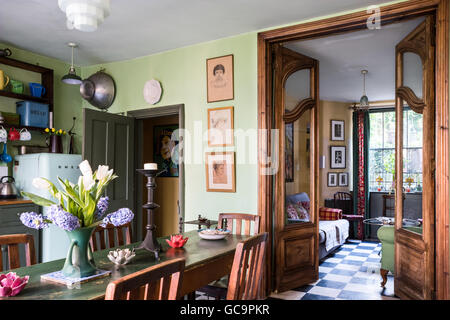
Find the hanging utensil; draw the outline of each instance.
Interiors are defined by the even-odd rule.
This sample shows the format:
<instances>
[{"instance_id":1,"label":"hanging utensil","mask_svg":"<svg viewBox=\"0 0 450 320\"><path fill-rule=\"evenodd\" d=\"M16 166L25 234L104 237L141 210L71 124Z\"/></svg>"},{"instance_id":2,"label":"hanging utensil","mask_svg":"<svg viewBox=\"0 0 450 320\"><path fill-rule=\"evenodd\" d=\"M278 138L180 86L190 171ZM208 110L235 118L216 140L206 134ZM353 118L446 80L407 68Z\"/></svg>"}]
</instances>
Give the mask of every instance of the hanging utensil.
<instances>
[{"instance_id":1,"label":"hanging utensil","mask_svg":"<svg viewBox=\"0 0 450 320\"><path fill-rule=\"evenodd\" d=\"M70 135L69 152L67 153L72 154L74 154L74 137L75 133L71 131L74 129L75 125L76 117L73 117L73 124L68 133Z\"/></svg>"},{"instance_id":2,"label":"hanging utensil","mask_svg":"<svg viewBox=\"0 0 450 320\"><path fill-rule=\"evenodd\" d=\"M107 110L112 104L115 98L116 89L115 84L113 78L102 70L100 70L92 75L88 78L82 81L82 83L80 86L80 93L82 97L86 100L92 105L100 109Z\"/></svg>"}]
</instances>

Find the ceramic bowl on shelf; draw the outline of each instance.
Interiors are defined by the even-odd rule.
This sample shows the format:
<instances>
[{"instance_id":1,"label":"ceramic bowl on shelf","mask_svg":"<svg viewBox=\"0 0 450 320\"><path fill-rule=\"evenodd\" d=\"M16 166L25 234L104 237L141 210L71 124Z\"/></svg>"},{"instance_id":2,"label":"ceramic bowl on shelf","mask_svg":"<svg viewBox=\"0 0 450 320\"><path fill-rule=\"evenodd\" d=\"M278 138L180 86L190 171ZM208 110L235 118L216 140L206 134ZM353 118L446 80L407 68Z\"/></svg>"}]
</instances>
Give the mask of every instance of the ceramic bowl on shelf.
<instances>
[{"instance_id":1,"label":"ceramic bowl on shelf","mask_svg":"<svg viewBox=\"0 0 450 320\"><path fill-rule=\"evenodd\" d=\"M226 238L231 232L232 231L220 229L200 229L198 232L199 236L203 239L210 240L218 240Z\"/></svg>"}]
</instances>

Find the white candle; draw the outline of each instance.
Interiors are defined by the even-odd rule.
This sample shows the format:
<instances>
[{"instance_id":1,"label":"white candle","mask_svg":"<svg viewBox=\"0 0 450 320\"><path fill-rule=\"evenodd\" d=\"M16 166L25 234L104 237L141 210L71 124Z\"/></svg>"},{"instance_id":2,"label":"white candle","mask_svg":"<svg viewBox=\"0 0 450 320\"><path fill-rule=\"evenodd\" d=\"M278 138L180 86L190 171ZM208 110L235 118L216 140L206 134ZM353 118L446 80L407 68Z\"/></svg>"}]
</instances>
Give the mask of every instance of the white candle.
<instances>
[{"instance_id":1,"label":"white candle","mask_svg":"<svg viewBox=\"0 0 450 320\"><path fill-rule=\"evenodd\" d=\"M147 170L155 170L159 169L157 167L157 163L145 163L144 165L144 169Z\"/></svg>"}]
</instances>

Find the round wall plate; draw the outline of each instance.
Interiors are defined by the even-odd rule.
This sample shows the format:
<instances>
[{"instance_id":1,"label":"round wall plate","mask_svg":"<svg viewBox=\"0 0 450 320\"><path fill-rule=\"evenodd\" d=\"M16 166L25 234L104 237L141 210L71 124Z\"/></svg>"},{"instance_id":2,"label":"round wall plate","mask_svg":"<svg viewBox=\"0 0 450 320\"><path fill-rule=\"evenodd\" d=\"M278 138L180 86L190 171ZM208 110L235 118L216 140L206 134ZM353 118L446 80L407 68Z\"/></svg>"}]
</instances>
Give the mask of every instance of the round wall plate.
<instances>
[{"instance_id":1,"label":"round wall plate","mask_svg":"<svg viewBox=\"0 0 450 320\"><path fill-rule=\"evenodd\" d=\"M148 103L153 104L157 103L160 100L162 91L161 87L160 82L154 79L153 79L146 82L143 90L144 98Z\"/></svg>"}]
</instances>

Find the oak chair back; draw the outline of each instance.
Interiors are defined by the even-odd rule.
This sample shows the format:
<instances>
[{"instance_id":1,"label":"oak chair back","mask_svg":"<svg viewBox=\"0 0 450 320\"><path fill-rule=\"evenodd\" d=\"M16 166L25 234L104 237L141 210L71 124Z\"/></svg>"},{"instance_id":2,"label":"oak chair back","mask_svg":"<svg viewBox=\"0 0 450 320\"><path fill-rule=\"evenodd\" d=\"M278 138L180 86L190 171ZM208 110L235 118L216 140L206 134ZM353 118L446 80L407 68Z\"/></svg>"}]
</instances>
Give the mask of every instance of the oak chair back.
<instances>
[{"instance_id":1,"label":"oak chair back","mask_svg":"<svg viewBox=\"0 0 450 320\"><path fill-rule=\"evenodd\" d=\"M36 256L33 236L30 234L10 234L8 235L0 235L0 271L3 271L3 265L2 246L6 246L8 254L8 269L13 269L21 267L20 265L20 261L19 244L25 244L25 250L26 266L36 264Z\"/></svg>"},{"instance_id":2,"label":"oak chair back","mask_svg":"<svg viewBox=\"0 0 450 320\"><path fill-rule=\"evenodd\" d=\"M254 300L259 299L260 295L262 275L263 275L264 262L267 244L268 233L264 232L239 243L237 246L231 271L228 285L227 300Z\"/></svg>"},{"instance_id":3,"label":"oak chair back","mask_svg":"<svg viewBox=\"0 0 450 320\"><path fill-rule=\"evenodd\" d=\"M109 283L106 290L105 300L175 300L179 298L183 274L185 266L185 258L178 258L161 263L137 272L128 275Z\"/></svg>"},{"instance_id":4,"label":"oak chair back","mask_svg":"<svg viewBox=\"0 0 450 320\"><path fill-rule=\"evenodd\" d=\"M131 244L131 222L122 226L116 227L110 224L105 227L98 226L95 230L90 240L92 251L103 250L103 249L112 248L116 246L119 246ZM117 235L117 245L115 242L115 235ZM108 247L106 243L105 235L107 237ZM97 240L97 236L98 234L99 242Z\"/></svg>"},{"instance_id":5,"label":"oak chair back","mask_svg":"<svg viewBox=\"0 0 450 320\"><path fill-rule=\"evenodd\" d=\"M334 195L334 207L337 208L342 209L344 215L353 215L353 209L354 211L353 204L353 197L351 193L345 192L336 192Z\"/></svg>"},{"instance_id":6,"label":"oak chair back","mask_svg":"<svg viewBox=\"0 0 450 320\"><path fill-rule=\"evenodd\" d=\"M221 229L226 229L231 231L231 233L247 235L251 235L251 222L254 221L253 233L254 235L258 234L259 230L259 222L260 218L258 215L237 213L220 213L218 220L218 227ZM235 220L236 229L234 233L233 226Z\"/></svg>"}]
</instances>

